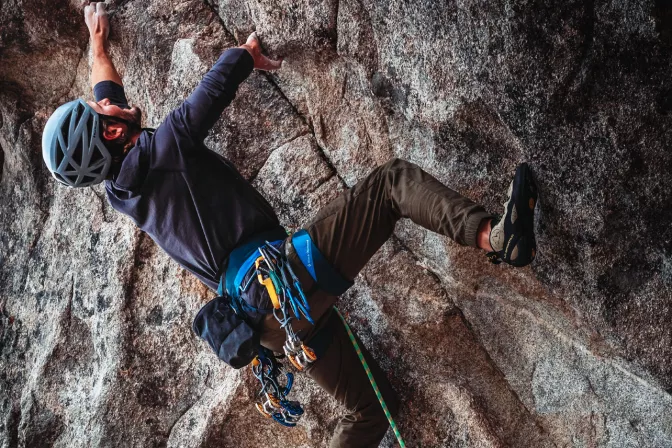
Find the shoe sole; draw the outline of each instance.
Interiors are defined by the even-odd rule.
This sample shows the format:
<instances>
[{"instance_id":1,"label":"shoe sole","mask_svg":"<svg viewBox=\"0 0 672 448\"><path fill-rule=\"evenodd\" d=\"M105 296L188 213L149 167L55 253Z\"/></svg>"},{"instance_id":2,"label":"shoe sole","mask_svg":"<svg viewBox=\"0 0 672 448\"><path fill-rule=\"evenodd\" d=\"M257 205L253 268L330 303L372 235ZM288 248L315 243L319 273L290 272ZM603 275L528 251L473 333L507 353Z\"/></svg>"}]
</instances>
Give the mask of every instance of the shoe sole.
<instances>
[{"instance_id":1,"label":"shoe sole","mask_svg":"<svg viewBox=\"0 0 672 448\"><path fill-rule=\"evenodd\" d=\"M536 240L534 234L534 210L536 206L538 197L538 193L536 185L533 179L531 171L527 163L521 163L518 167L514 177L512 193L509 200L515 200L511 216L516 216L511 224L513 225L518 221L523 221L517 224L522 226L522 235L517 238L512 238L507 242L504 250L506 262L514 266L521 267L530 264L534 259L536 255Z\"/></svg>"}]
</instances>

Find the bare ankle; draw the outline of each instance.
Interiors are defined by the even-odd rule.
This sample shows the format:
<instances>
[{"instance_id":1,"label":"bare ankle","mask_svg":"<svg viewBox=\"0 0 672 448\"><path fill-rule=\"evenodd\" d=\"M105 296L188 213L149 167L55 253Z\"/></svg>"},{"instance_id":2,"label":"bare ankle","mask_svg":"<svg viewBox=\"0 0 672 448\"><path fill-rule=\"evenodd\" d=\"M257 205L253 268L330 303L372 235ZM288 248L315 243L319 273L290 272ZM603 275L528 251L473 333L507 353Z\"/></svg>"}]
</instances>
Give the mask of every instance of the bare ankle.
<instances>
[{"instance_id":1,"label":"bare ankle","mask_svg":"<svg viewBox=\"0 0 672 448\"><path fill-rule=\"evenodd\" d=\"M481 222L478 229L476 238L477 246L487 252L492 252L493 250L492 245L491 247L489 236L490 236L491 228L492 218L484 218Z\"/></svg>"}]
</instances>

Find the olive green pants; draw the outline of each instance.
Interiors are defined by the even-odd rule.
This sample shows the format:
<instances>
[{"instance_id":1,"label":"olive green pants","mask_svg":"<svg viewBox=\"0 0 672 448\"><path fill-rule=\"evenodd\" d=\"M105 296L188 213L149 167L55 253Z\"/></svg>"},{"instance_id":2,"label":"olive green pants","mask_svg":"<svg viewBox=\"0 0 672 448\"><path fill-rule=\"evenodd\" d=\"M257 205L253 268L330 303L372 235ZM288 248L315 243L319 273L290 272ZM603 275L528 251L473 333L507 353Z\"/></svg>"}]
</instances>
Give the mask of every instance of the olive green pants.
<instances>
[{"instance_id":1,"label":"olive green pants","mask_svg":"<svg viewBox=\"0 0 672 448\"><path fill-rule=\"evenodd\" d=\"M445 186L416 165L399 159L394 159L374 170L371 174L321 210L312 222L305 227L321 253L345 278L354 279L367 262L392 234L397 221L402 218L408 218L425 228L449 237L463 245L476 246L476 234L482 220L491 217L482 207ZM317 361L306 370L307 374L348 410L337 425L330 447L377 447L389 425L376 396L342 323L336 314L331 311L338 298L317 290L308 297L316 327L308 327L304 320L296 322L294 327L309 345L314 342L327 347ZM359 343L392 415L397 413L399 402L385 375L360 341ZM262 331L262 345L281 352L285 334L272 316L267 316ZM288 241L286 250L289 260L307 292L315 287L312 280Z\"/></svg>"}]
</instances>

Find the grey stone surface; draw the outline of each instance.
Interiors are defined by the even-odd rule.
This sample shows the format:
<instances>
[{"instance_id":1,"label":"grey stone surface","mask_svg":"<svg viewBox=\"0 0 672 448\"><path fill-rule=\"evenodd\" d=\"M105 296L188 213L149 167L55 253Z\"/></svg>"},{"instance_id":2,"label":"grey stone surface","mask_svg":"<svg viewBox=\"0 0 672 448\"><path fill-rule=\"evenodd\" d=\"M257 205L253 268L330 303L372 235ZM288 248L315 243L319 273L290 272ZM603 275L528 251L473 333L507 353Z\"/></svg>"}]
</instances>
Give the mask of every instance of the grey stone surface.
<instances>
[{"instance_id":1,"label":"grey stone surface","mask_svg":"<svg viewBox=\"0 0 672 448\"><path fill-rule=\"evenodd\" d=\"M220 53L256 29L268 53L286 58L282 70L271 75L254 72L208 138L209 147L230 158L278 210L282 223L294 230L310 220L323 205L394 155L418 163L448 185L499 213L514 165L527 159L542 190L537 222L539 256L531 267L518 270L487 264L482 254L404 222L340 301L350 323L386 370L403 403L398 422L409 447L672 447L672 182L668 176L672 168L672 8L663 1L480 2L461 0L441 4L429 1L159 0L108 1L112 24L111 49L131 102L142 108L146 126L154 126L189 93ZM252 407L256 386L250 372L227 369L189 330L194 313L214 295L168 258L126 218L115 213L106 202L103 188L70 191L53 183L41 161L40 132L49 114L66 99L90 96L87 36L80 1L11 0L0 3L0 446L326 446L342 410L303 375L297 377L297 394L309 411L297 429L282 429L261 418ZM394 446L390 432L380 446Z\"/></svg>"}]
</instances>

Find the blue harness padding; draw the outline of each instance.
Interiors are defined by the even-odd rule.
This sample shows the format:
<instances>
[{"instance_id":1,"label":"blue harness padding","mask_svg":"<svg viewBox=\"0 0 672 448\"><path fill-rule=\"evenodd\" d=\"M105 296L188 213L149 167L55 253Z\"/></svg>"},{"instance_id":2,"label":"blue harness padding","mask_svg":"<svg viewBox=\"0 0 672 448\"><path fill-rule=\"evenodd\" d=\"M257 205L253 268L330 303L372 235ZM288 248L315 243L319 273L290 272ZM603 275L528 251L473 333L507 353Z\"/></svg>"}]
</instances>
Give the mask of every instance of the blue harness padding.
<instances>
[{"instance_id":1,"label":"blue harness padding","mask_svg":"<svg viewBox=\"0 0 672 448\"><path fill-rule=\"evenodd\" d=\"M292 244L298 257L319 288L331 295L338 296L342 294L355 283L347 279L340 274L327 260L319 250L306 230L301 230L292 236Z\"/></svg>"},{"instance_id":2,"label":"blue harness padding","mask_svg":"<svg viewBox=\"0 0 672 448\"><path fill-rule=\"evenodd\" d=\"M225 274L221 277L217 293L223 296L224 286L231 297L239 297L239 287L243 278L252 266L259 255L258 248L263 245L266 241L272 241L274 246L278 247L287 236L286 230L281 227L255 235L251 238L234 249L230 254L228 260L228 265Z\"/></svg>"},{"instance_id":3,"label":"blue harness padding","mask_svg":"<svg viewBox=\"0 0 672 448\"><path fill-rule=\"evenodd\" d=\"M226 270L220 279L217 292L221 296L227 294L230 300L231 307L239 316L248 317L251 315L266 314L272 310L264 310L257 308L240 297L240 286L245 275L253 266L255 261L260 255L258 251L259 247L265 244L266 241L271 241L275 247L279 247L287 236L286 230L280 226L271 230L255 235L238 246L230 253Z\"/></svg>"}]
</instances>

